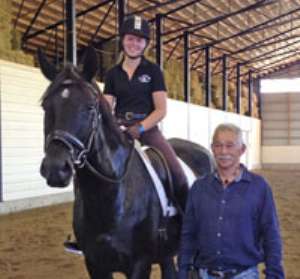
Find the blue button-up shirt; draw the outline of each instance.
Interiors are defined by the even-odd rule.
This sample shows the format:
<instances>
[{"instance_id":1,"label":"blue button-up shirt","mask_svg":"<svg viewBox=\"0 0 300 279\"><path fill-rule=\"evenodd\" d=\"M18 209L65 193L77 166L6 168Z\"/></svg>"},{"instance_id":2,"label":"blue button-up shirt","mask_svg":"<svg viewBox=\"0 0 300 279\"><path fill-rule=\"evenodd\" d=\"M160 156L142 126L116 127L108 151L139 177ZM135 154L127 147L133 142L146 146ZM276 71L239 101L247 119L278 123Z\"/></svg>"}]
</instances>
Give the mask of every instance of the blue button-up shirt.
<instances>
[{"instance_id":1,"label":"blue button-up shirt","mask_svg":"<svg viewBox=\"0 0 300 279\"><path fill-rule=\"evenodd\" d=\"M267 182L260 176L249 171L242 165L242 174L225 188L216 174L211 174L196 181L190 191L186 207L186 212L183 224L179 257L179 279L187 279L187 271L195 254L197 253L196 266L202 268L207 268L216 270L241 269L254 266L263 261L266 266L266 278L278 279L285 278L281 262L282 258L282 247L276 210L271 189Z\"/></svg>"}]
</instances>

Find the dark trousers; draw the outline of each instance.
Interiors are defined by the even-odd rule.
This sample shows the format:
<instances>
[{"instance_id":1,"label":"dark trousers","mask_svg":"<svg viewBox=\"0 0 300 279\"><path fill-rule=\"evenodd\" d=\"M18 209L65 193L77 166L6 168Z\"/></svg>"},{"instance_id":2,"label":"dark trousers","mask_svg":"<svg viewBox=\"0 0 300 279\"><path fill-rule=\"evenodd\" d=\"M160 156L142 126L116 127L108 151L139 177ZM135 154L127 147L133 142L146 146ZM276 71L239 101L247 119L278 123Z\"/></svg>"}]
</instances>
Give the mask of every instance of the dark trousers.
<instances>
[{"instance_id":1,"label":"dark trousers","mask_svg":"<svg viewBox=\"0 0 300 279\"><path fill-rule=\"evenodd\" d=\"M152 146L158 149L164 156L170 168L170 170L172 174L173 182L177 185L185 185L187 184L187 180L182 168L176 156L176 154L174 150L170 144L165 138L160 131L157 126L156 126L151 129L143 133L140 139L140 140L143 145L147 145Z\"/></svg>"}]
</instances>

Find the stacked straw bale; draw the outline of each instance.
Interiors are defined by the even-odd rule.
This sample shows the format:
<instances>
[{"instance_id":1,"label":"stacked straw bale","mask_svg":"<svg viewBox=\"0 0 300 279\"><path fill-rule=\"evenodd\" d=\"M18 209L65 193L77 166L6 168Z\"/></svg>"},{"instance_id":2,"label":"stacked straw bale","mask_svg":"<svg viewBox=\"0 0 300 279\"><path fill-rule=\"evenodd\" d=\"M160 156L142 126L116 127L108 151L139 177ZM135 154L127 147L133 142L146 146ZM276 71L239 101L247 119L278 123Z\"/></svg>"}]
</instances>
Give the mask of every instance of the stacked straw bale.
<instances>
[{"instance_id":1,"label":"stacked straw bale","mask_svg":"<svg viewBox=\"0 0 300 279\"><path fill-rule=\"evenodd\" d=\"M19 33L11 27L13 26L12 19L12 7L11 0L1 0L0 3L0 59L2 59L18 63L29 65L34 65L34 58L30 55L24 53L21 49L21 37Z\"/></svg>"}]
</instances>

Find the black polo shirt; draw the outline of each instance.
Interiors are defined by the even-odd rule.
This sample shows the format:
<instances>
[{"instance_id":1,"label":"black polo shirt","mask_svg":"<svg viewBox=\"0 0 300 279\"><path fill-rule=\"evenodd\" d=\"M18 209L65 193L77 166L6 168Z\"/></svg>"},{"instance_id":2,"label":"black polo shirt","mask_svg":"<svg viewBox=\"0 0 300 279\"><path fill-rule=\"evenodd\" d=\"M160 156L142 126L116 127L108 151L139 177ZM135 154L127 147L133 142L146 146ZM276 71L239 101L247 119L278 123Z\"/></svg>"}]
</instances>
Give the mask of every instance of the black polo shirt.
<instances>
[{"instance_id":1,"label":"black polo shirt","mask_svg":"<svg viewBox=\"0 0 300 279\"><path fill-rule=\"evenodd\" d=\"M154 106L152 97L152 93L156 91L166 91L166 88L162 72L159 66L151 62L143 57L139 65L133 75L130 81L127 74L122 68L122 62L118 64L108 71L106 77L104 90L104 94L113 95L116 99L116 114L123 114L127 112L150 114L154 109Z\"/></svg>"}]
</instances>

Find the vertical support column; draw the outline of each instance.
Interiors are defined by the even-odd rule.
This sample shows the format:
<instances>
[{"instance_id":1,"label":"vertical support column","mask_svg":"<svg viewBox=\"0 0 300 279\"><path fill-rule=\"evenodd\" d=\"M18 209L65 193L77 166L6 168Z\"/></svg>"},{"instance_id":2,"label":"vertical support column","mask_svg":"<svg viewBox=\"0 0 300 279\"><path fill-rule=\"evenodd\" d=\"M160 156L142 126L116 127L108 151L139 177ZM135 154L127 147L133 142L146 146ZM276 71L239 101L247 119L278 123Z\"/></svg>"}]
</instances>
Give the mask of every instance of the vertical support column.
<instances>
[{"instance_id":1,"label":"vertical support column","mask_svg":"<svg viewBox=\"0 0 300 279\"><path fill-rule=\"evenodd\" d=\"M2 95L1 90L0 91L0 202L4 201L3 200L3 179L2 181L3 175L2 177L3 173L2 150L2 110ZM1 77L0 79L0 89L1 89ZM1 76L1 72L0 74Z\"/></svg>"},{"instance_id":2,"label":"vertical support column","mask_svg":"<svg viewBox=\"0 0 300 279\"><path fill-rule=\"evenodd\" d=\"M258 105L258 115L259 119L262 119L262 107L261 109L262 104L261 91L261 78L259 78L257 79L258 87L257 85L258 89L257 91Z\"/></svg>"},{"instance_id":3,"label":"vertical support column","mask_svg":"<svg viewBox=\"0 0 300 279\"><path fill-rule=\"evenodd\" d=\"M189 51L189 32L185 31L184 34L184 101L188 103L190 102L190 70Z\"/></svg>"},{"instance_id":4,"label":"vertical support column","mask_svg":"<svg viewBox=\"0 0 300 279\"><path fill-rule=\"evenodd\" d=\"M156 34L155 38L156 40L156 63L161 67L159 68L163 69L163 44L162 37L163 29L163 25L162 18L163 20L162 14L156 14L155 20L156 30L155 28Z\"/></svg>"},{"instance_id":5,"label":"vertical support column","mask_svg":"<svg viewBox=\"0 0 300 279\"><path fill-rule=\"evenodd\" d=\"M123 23L125 15L125 1L127 0L118 0L117 3L118 17L117 21L118 19L118 34L120 34L120 29Z\"/></svg>"},{"instance_id":6,"label":"vertical support column","mask_svg":"<svg viewBox=\"0 0 300 279\"><path fill-rule=\"evenodd\" d=\"M236 69L236 113L240 114L241 100L241 75L240 73L241 65L242 64L238 63Z\"/></svg>"},{"instance_id":7,"label":"vertical support column","mask_svg":"<svg viewBox=\"0 0 300 279\"><path fill-rule=\"evenodd\" d=\"M228 103L228 79L227 64L228 58L226 54L224 54L222 58L222 107L223 111L227 111Z\"/></svg>"},{"instance_id":8,"label":"vertical support column","mask_svg":"<svg viewBox=\"0 0 300 279\"><path fill-rule=\"evenodd\" d=\"M67 6L65 7L66 13L66 56L67 62L73 63L75 66L77 63L77 57L76 36L76 11L75 6L76 8L76 0L66 0L65 5Z\"/></svg>"},{"instance_id":9,"label":"vertical support column","mask_svg":"<svg viewBox=\"0 0 300 279\"><path fill-rule=\"evenodd\" d=\"M55 65L58 66L59 64L59 59L58 44L58 29L56 26L55 31Z\"/></svg>"},{"instance_id":10,"label":"vertical support column","mask_svg":"<svg viewBox=\"0 0 300 279\"><path fill-rule=\"evenodd\" d=\"M248 75L248 115L251 116L252 116L252 102L253 86L253 81L252 72L253 74L252 70L249 70Z\"/></svg>"},{"instance_id":11,"label":"vertical support column","mask_svg":"<svg viewBox=\"0 0 300 279\"><path fill-rule=\"evenodd\" d=\"M117 0L117 12L118 16L117 21L118 24L117 29L118 34L120 34L121 28L125 18L125 11L126 13L125 4L126 0ZM120 39L120 37L116 37L115 46L115 56L117 61L118 54L121 50L122 49Z\"/></svg>"},{"instance_id":12,"label":"vertical support column","mask_svg":"<svg viewBox=\"0 0 300 279\"><path fill-rule=\"evenodd\" d=\"M210 59L211 61L210 52L210 47L209 47L208 45L205 49L205 92L206 96L205 101L205 105L208 107L210 107L211 101L211 70Z\"/></svg>"}]
</instances>

